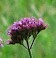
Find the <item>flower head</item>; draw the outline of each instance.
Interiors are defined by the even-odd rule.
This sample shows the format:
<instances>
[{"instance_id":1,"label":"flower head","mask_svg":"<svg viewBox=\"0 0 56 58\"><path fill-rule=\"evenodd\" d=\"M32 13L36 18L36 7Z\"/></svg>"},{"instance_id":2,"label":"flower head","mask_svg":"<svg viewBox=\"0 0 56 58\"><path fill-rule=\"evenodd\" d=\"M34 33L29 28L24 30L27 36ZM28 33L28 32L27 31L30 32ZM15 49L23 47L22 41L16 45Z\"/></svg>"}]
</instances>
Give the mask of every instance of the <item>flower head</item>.
<instances>
[{"instance_id":1,"label":"flower head","mask_svg":"<svg viewBox=\"0 0 56 58\"><path fill-rule=\"evenodd\" d=\"M15 22L9 27L8 31L8 35L10 35L11 39L12 40L8 40L8 43L11 44L20 43L20 45L23 41L25 38L25 40L31 36L32 34L45 29L46 28L46 24L44 24L44 22L40 17L38 21L36 18L23 18L19 21Z\"/></svg>"}]
</instances>

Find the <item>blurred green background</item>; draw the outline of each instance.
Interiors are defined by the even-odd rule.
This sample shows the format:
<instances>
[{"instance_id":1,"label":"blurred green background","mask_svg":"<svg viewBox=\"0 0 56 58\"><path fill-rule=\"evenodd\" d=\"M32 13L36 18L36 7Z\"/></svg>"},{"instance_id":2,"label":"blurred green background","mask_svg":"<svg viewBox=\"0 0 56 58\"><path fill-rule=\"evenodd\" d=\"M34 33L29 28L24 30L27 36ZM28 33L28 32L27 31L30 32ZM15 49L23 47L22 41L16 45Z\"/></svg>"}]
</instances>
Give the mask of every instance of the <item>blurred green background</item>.
<instances>
[{"instance_id":1,"label":"blurred green background","mask_svg":"<svg viewBox=\"0 0 56 58\"><path fill-rule=\"evenodd\" d=\"M48 28L45 30L39 33L39 35L37 36L33 46L31 50L33 58L56 58L56 0L0 0L0 36L3 40L4 46L2 49L0 46L0 58L29 58L29 56L27 50L25 48L18 44L14 45L6 45L6 40L10 38L6 33L7 33L7 28L14 22L19 20L24 17L33 17L31 16L38 18L40 17L44 19L43 20L47 23L48 23ZM32 40L32 37L31 38ZM30 41L31 43L31 40Z\"/></svg>"}]
</instances>

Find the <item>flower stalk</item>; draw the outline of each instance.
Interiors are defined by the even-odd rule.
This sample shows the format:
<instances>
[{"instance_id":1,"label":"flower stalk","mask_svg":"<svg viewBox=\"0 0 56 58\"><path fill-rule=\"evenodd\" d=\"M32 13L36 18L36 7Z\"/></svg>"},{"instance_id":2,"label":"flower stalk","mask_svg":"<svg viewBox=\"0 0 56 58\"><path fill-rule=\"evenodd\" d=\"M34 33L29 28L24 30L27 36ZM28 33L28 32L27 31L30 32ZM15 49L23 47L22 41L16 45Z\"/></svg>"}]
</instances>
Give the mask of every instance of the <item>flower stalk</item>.
<instances>
[{"instance_id":1,"label":"flower stalk","mask_svg":"<svg viewBox=\"0 0 56 58\"><path fill-rule=\"evenodd\" d=\"M26 41L27 45L29 54L30 58L32 58L31 52L29 47L29 43L27 39Z\"/></svg>"}]
</instances>

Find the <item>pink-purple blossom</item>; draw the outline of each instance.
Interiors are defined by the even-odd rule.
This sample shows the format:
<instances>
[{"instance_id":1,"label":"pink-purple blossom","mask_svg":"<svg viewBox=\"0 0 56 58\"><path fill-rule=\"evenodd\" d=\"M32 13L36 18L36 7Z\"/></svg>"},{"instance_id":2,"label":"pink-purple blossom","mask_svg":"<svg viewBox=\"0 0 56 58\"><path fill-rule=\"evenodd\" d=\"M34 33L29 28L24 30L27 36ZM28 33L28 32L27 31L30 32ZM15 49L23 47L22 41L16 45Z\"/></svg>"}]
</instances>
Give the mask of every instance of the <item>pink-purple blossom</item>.
<instances>
[{"instance_id":1,"label":"pink-purple blossom","mask_svg":"<svg viewBox=\"0 0 56 58\"><path fill-rule=\"evenodd\" d=\"M46 25L42 19L42 18L37 19L35 18L22 18L21 20L13 23L9 28L7 33L11 38L12 39L7 41L9 45L10 44L20 43L21 44L25 38L26 41L28 37L29 38L32 34L33 36L33 32L35 35L35 33L45 29L47 25Z\"/></svg>"}]
</instances>

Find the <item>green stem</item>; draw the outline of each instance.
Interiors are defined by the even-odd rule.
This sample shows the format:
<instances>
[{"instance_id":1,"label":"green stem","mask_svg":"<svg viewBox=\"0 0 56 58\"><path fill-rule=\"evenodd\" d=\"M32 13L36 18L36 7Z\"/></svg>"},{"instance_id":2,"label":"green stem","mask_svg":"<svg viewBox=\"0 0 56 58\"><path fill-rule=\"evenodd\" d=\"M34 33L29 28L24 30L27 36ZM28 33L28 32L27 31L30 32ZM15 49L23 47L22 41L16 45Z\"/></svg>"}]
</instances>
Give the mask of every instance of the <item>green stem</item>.
<instances>
[{"instance_id":1,"label":"green stem","mask_svg":"<svg viewBox=\"0 0 56 58\"><path fill-rule=\"evenodd\" d=\"M35 37L34 37L31 45L30 48L31 49L35 40Z\"/></svg>"},{"instance_id":2,"label":"green stem","mask_svg":"<svg viewBox=\"0 0 56 58\"><path fill-rule=\"evenodd\" d=\"M35 38L40 31L34 36L33 34L33 40L31 45L30 48L31 49L35 40Z\"/></svg>"},{"instance_id":3,"label":"green stem","mask_svg":"<svg viewBox=\"0 0 56 58\"><path fill-rule=\"evenodd\" d=\"M20 44L27 49L28 49L24 44Z\"/></svg>"},{"instance_id":4,"label":"green stem","mask_svg":"<svg viewBox=\"0 0 56 58\"><path fill-rule=\"evenodd\" d=\"M31 52L29 46L28 40L26 40L27 45L29 54L30 58L32 58Z\"/></svg>"}]
</instances>

